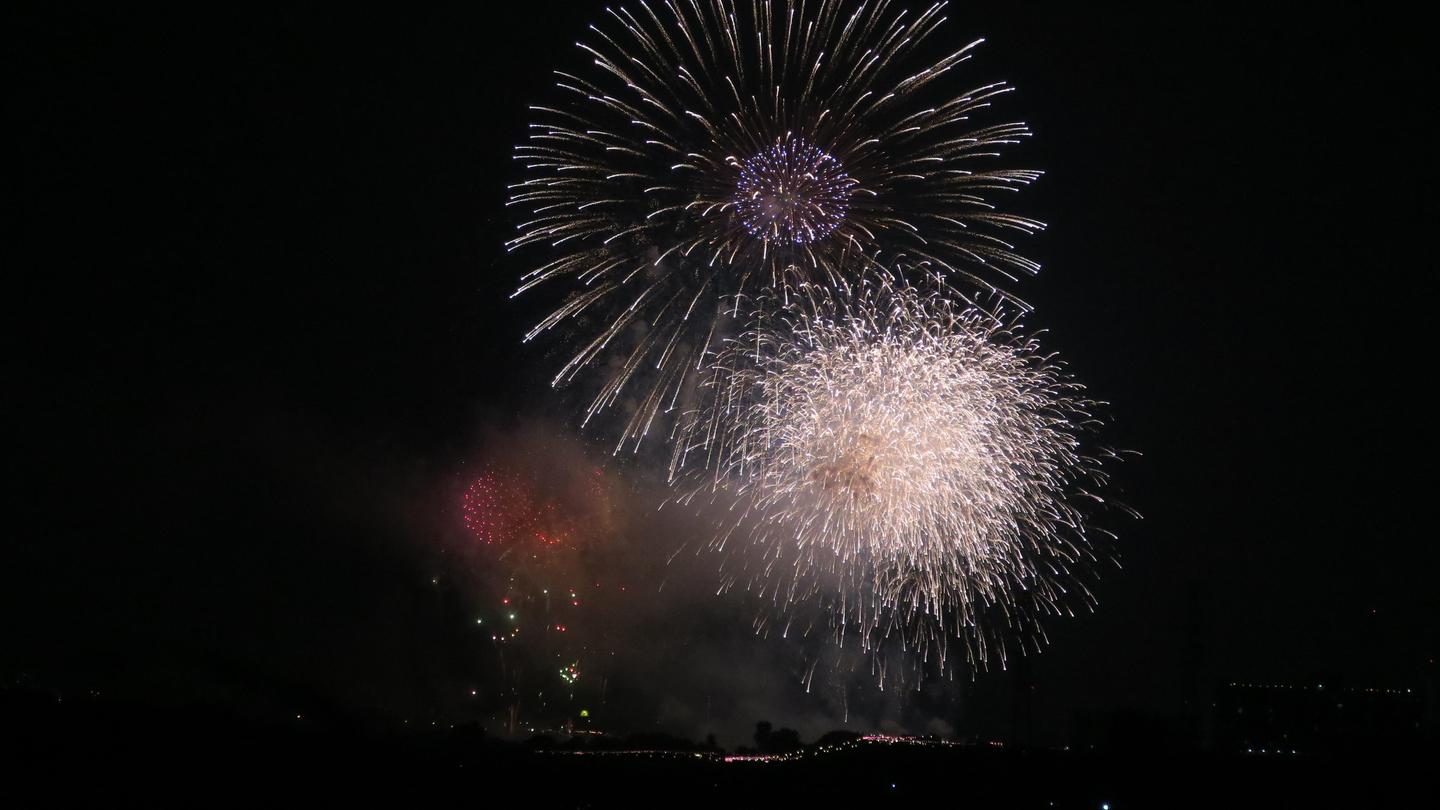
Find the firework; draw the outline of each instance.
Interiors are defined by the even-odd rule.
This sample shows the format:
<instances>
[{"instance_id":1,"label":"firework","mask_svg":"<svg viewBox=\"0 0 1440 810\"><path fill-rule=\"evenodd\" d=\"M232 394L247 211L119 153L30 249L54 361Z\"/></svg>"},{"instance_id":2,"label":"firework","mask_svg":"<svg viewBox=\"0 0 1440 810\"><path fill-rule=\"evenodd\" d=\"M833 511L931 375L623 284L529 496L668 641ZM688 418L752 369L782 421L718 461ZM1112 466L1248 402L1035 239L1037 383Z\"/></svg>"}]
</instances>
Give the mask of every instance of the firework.
<instances>
[{"instance_id":1,"label":"firework","mask_svg":"<svg viewBox=\"0 0 1440 810\"><path fill-rule=\"evenodd\" d=\"M932 61L922 56L944 19L942 2L915 15L886 3L736 3L731 0L687 0L608 9L609 20L578 45L592 63L584 71L557 72L558 101L535 106L529 141L515 149L528 177L512 187L511 206L525 212L509 247L549 251L525 277L517 293L547 282L567 282L562 302L526 336L527 340L562 323L570 325L579 347L552 381L564 385L591 365L606 367L585 418L625 398L631 415L620 436L638 442L664 413L686 409L715 346L750 325L736 319L767 291L792 283L837 284L845 268L904 261L991 292L1039 266L1017 253L1005 234L1034 232L1042 223L1001 211L995 198L1032 182L1039 172L996 167L999 151L1030 134L1024 123L980 123L993 102L1011 89L1003 83L955 86L955 68L970 58L977 41Z\"/></svg>"},{"instance_id":2,"label":"firework","mask_svg":"<svg viewBox=\"0 0 1440 810\"><path fill-rule=\"evenodd\" d=\"M1095 423L1095 405L1072 378L1004 313L962 304L943 284L922 290L873 276L847 296L795 293L791 300L806 303L728 343L722 354L745 354L747 372L726 375L712 413L699 416L710 428L703 484L689 495L722 494L737 499L715 544L729 550L727 582L742 582L777 606L787 628L818 614L842 639L854 633L866 648L896 637L905 650L937 651L943 666L949 639L961 639L968 659L984 665L995 650L1004 661L1006 639L1040 632L1039 619L1094 600L1082 581L1097 558L1085 509L1105 480L1100 459L1087 454L1081 439Z\"/></svg>"},{"instance_id":3,"label":"firework","mask_svg":"<svg viewBox=\"0 0 1440 810\"><path fill-rule=\"evenodd\" d=\"M503 469L490 469L471 483L462 497L462 519L467 530L486 545L507 550L513 545L528 544L535 550L577 547L588 537L608 533L611 522L609 496L602 471L596 468L590 478L572 491L561 493L552 488L549 495L534 477Z\"/></svg>"},{"instance_id":4,"label":"firework","mask_svg":"<svg viewBox=\"0 0 1440 810\"><path fill-rule=\"evenodd\" d=\"M505 712L505 725L514 733L521 715L551 721L570 715L576 700L595 696L585 688L592 684L603 688L608 657L613 654L610 628L617 625L606 613L624 598L625 584L601 581L602 561L615 535L614 485L605 472L571 455L552 455L532 448L532 452L492 458L461 494L461 553L483 584L486 597L476 608L474 626L482 643L488 640L500 680L500 691L486 695L483 703Z\"/></svg>"},{"instance_id":5,"label":"firework","mask_svg":"<svg viewBox=\"0 0 1440 810\"><path fill-rule=\"evenodd\" d=\"M490 546L505 546L531 534L535 508L531 488L521 477L491 469L473 481L463 495L462 507L463 521L467 530L483 543Z\"/></svg>"}]
</instances>

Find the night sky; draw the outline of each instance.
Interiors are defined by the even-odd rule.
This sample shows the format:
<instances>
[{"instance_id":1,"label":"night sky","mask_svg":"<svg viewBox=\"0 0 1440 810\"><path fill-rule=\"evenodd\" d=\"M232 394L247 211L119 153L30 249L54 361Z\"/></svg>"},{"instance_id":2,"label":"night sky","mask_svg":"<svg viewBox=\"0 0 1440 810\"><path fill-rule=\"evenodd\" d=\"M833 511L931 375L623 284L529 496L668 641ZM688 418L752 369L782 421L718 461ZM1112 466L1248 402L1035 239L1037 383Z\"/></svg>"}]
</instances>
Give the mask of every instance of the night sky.
<instances>
[{"instance_id":1,"label":"night sky","mask_svg":"<svg viewBox=\"0 0 1440 810\"><path fill-rule=\"evenodd\" d=\"M547 386L562 346L519 342L542 308L509 295L524 267L501 248L514 226L502 202L518 171L509 156L555 66L577 63L574 41L602 4L526 2L439 13L331 14L246 8L165 15L35 13L12 24L9 128L20 135L8 207L20 250L9 266L11 518L4 547L0 678L42 689L103 691L147 703L220 705L254 718L305 710L370 720L464 716L463 691L486 687L487 656L472 626L484 578L452 554L457 492L484 457L527 452L606 468L624 483L628 560L665 580L662 554L688 527L678 516L651 517L659 473L651 455L610 460L603 431L580 431L576 395ZM1008 80L1020 88L1003 107L1037 132L1010 160L1047 171L1013 206L1051 224L1022 248L1046 267L1018 290L1037 310L1028 322L1112 410L1106 442L1144 454L1116 469L1116 494L1145 518L1116 524L1122 569L1104 574L1097 613L1051 626L1051 647L1029 664L1038 740L1063 742L1081 715L1178 712L1188 671L1207 689L1230 680L1415 687L1432 678L1439 649L1431 503L1434 177L1426 132L1435 71L1424 51L1406 47L1406 20L1377 21L1367 6L1329 13L1170 5L1125 14L1074 4L1060 11L957 2L942 35L958 44L987 37L965 80ZM628 656L613 725L741 741L761 714L811 737L838 724L831 706L796 683L784 645L751 640L744 611L706 593L645 591L622 638ZM979 673L904 707L876 700L858 724L1008 735L1014 672Z\"/></svg>"}]
</instances>

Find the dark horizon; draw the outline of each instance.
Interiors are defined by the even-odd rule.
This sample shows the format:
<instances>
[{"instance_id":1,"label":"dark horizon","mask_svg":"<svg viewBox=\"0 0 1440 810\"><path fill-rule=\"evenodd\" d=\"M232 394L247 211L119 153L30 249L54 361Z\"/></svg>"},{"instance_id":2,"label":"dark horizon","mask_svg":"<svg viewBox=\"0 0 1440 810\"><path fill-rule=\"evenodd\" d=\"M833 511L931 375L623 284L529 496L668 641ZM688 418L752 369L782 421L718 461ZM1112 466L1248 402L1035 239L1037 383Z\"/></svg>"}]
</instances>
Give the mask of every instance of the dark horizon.
<instances>
[{"instance_id":1,"label":"dark horizon","mask_svg":"<svg viewBox=\"0 0 1440 810\"><path fill-rule=\"evenodd\" d=\"M666 568L657 551L693 529L657 502L664 452L611 456L606 425L581 430L575 391L549 388L561 346L520 340L545 309L511 293L524 265L502 249L514 225L503 204L528 112L601 4L529 3L400 17L336 17L316 11L194 10L172 16L32 10L10 32L20 76L9 116L24 142L12 218L21 237L17 337L20 370L15 538L5 545L0 685L160 707L211 706L261 724L308 712L387 726L406 719L482 723L494 735L497 709L467 704L468 692L494 686L494 652L474 630L494 583L455 553L459 491L493 458L522 456L565 469L605 467L626 534L615 555L658 586L632 614L614 605L614 714L596 725L742 745L759 719L818 738L856 701L854 729L1064 746L1118 717L1165 723L1207 715L1229 682L1414 690L1433 704L1440 608L1423 514L1427 332L1417 278L1434 263L1420 245L1435 216L1424 115L1434 72L1403 35L1409 22L1352 9L1216 11L1193 3L1114 16L1075 7L1044 13L952 5L944 37L987 40L964 74L1016 85L1003 114L1025 119L1037 134L1010 159L1046 172L1013 206L1050 224L1022 247L1045 267L1018 290L1037 310L1026 321L1111 410L1104 442L1144 454L1115 468L1114 496L1144 513L1141 521L1114 521L1122 567L1100 577L1097 612L1048 625L1049 648L1004 671L966 672L901 696L874 692L864 671L808 693L791 646L751 636L744 607L704 592L700 573Z\"/></svg>"}]
</instances>

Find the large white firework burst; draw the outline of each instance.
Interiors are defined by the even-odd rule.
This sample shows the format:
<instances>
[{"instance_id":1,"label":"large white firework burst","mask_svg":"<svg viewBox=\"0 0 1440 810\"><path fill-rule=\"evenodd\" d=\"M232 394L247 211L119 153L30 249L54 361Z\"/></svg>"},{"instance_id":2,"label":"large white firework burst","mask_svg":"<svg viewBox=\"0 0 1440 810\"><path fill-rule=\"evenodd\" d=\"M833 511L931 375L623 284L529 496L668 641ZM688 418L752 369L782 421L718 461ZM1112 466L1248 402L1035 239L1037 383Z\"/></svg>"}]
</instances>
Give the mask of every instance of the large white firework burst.
<instances>
[{"instance_id":1,"label":"large white firework burst","mask_svg":"<svg viewBox=\"0 0 1440 810\"><path fill-rule=\"evenodd\" d=\"M553 380L568 383L590 365L605 366L586 418L624 398L631 414L620 438L640 440L662 414L693 395L695 378L718 343L746 326L732 319L783 283L834 284L844 268L904 260L992 292L1038 266L1017 253L1005 234L1034 232L1042 223L1000 211L995 198L1033 181L1040 173L996 166L1000 150L1030 134L1024 123L982 123L988 107L1010 88L1002 83L956 86L956 70L978 43L943 49L934 35L944 21L942 2L916 14L886 2L661 0L605 10L610 18L578 45L592 62L583 70L558 72L558 99L531 108L537 117L527 142L515 149L528 177L512 187L511 205L524 212L510 249L533 246L536 263L517 292L561 279L571 285L556 309L527 335L527 340L563 322L572 326L577 348Z\"/></svg>"},{"instance_id":2,"label":"large white firework burst","mask_svg":"<svg viewBox=\"0 0 1440 810\"><path fill-rule=\"evenodd\" d=\"M983 665L1016 641L1043 638L1042 619L1094 601L1085 584L1097 559L1087 515L1101 500L1096 493L1106 480L1100 460L1113 454L1086 449L1096 406L1067 372L1004 312L968 305L940 285L918 289L870 273L853 291L795 290L776 316L727 344L721 356L737 355L732 371L714 378L722 393L695 415L710 436L697 446L705 463L691 465L689 497L714 495L733 500L715 542L725 554L726 581L760 593L788 629L797 619L807 632L818 618L843 641L854 636L868 649L894 639L906 650L937 654L943 666L952 639L961 640L967 660Z\"/></svg>"}]
</instances>

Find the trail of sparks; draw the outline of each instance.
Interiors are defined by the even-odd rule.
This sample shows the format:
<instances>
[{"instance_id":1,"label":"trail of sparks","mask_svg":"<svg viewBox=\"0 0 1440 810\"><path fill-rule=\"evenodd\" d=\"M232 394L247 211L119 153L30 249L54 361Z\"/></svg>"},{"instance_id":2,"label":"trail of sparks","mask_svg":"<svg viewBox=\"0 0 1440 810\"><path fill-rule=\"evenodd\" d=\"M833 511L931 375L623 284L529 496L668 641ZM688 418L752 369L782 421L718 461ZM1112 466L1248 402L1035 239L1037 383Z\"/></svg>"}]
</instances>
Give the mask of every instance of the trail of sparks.
<instances>
[{"instance_id":1,"label":"trail of sparks","mask_svg":"<svg viewBox=\"0 0 1440 810\"><path fill-rule=\"evenodd\" d=\"M1004 212L999 199L1038 179L1040 172L998 165L1003 152L1031 134L1024 122L986 123L991 107L1012 88L1002 82L955 88L952 73L973 55L979 39L933 62L923 57L944 21L944 2L913 15L886 2L671 0L614 8L579 46L590 63L582 70L557 73L558 99L536 106L528 140L515 148L526 177L511 187L510 206L523 213L508 249L534 258L515 295L543 286L564 296L525 339L563 328L574 344L551 384L590 381L586 423L612 407L626 414L615 448L638 447L653 430L669 437L671 477L686 495L734 501L713 543L725 556L722 589L743 584L774 605L756 619L757 632L807 635L821 628L870 650L883 682L891 657L878 649L895 639L903 653L936 654L943 668L956 639L970 662L1006 661L1013 639L1043 641L1040 619L1094 602L1084 578L1100 556L1087 516L1105 482L1104 452L1088 452L1081 439L1094 424L1095 402L1018 324L1013 282L1040 269L1008 240L1043 229L1039 221Z\"/></svg>"},{"instance_id":2,"label":"trail of sparks","mask_svg":"<svg viewBox=\"0 0 1440 810\"><path fill-rule=\"evenodd\" d=\"M608 21L578 45L591 62L583 72L557 72L558 101L536 106L529 140L514 150L527 178L511 187L510 206L525 212L508 247L550 254L524 277L517 294L538 285L567 282L570 294L526 338L566 323L576 340L575 353L553 378L554 385L568 384L591 366L605 369L587 408L587 419L621 402L629 415L616 447L640 440L673 414L694 406L697 379L720 342L746 328L738 314L791 280L833 284L848 268L904 260L991 293L1039 266L1016 252L1006 234L1033 234L1043 223L999 210L995 198L1034 181L1040 172L995 167L1000 152L1030 134L1025 123L976 123L1010 87L996 82L957 92L948 74L971 57L979 39L930 64L920 56L944 20L942 2L914 15L884 2L865 3L692 0L607 9Z\"/></svg>"},{"instance_id":3,"label":"trail of sparks","mask_svg":"<svg viewBox=\"0 0 1440 810\"><path fill-rule=\"evenodd\" d=\"M1004 312L963 305L940 284L928 291L872 275L848 295L794 290L792 308L728 343L722 354L745 357L715 383L723 390L709 411L694 414L713 431L702 468L681 477L696 484L685 497L735 498L713 545L726 553L726 586L743 583L775 608L757 618L757 630L808 635L818 624L871 650L894 637L906 651L937 655L943 668L951 639L960 639L967 661L984 666L995 653L1004 665L1007 639L1043 639L1039 618L1071 613L1071 602L1094 602L1082 579L1098 559L1086 513L1106 479L1099 458L1087 455L1081 437L1096 424L1095 407L1072 377Z\"/></svg>"}]
</instances>

